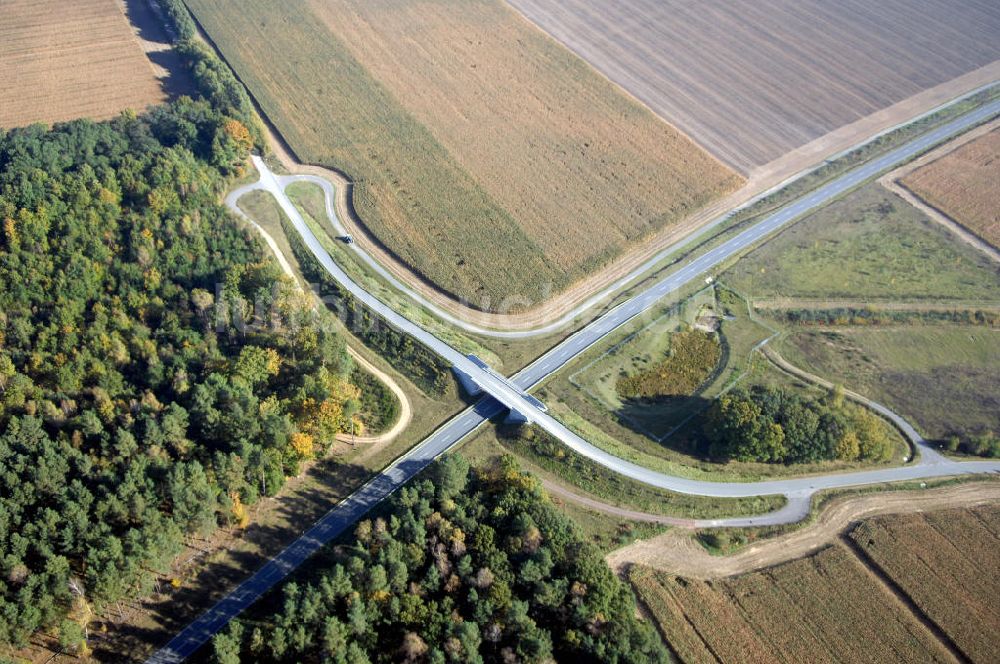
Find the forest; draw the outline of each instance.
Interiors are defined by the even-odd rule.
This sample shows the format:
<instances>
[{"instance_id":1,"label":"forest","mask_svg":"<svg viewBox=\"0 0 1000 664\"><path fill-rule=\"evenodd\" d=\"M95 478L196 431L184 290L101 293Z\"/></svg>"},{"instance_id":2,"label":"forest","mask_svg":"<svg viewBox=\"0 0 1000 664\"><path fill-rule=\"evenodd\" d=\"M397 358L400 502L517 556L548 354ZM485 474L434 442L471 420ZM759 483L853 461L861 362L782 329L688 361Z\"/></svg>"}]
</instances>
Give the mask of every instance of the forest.
<instances>
[{"instance_id":1,"label":"forest","mask_svg":"<svg viewBox=\"0 0 1000 664\"><path fill-rule=\"evenodd\" d=\"M187 536L208 536L219 524L244 525L247 505L277 492L303 459L322 453L358 410L360 393L349 381L352 366L341 338L316 321L317 313L284 277L257 237L219 205L220 194L242 168L260 133L246 97L229 72L202 47L190 45L185 53L204 95L197 101L185 97L139 116L128 112L109 122L81 121L0 131L0 487L0 643L22 644L38 628L55 627L69 651L87 649L81 638L90 615L113 602L150 592L156 575L166 570Z\"/></svg>"},{"instance_id":2,"label":"forest","mask_svg":"<svg viewBox=\"0 0 1000 664\"><path fill-rule=\"evenodd\" d=\"M708 411L704 428L708 454L715 458L776 463L801 463L835 459L850 461L860 460L885 461L891 457L893 450L891 432L885 422L865 409L846 403L841 390L834 390L824 398L814 398L771 387L755 386L748 388L738 388L719 397Z\"/></svg>"},{"instance_id":3,"label":"forest","mask_svg":"<svg viewBox=\"0 0 1000 664\"><path fill-rule=\"evenodd\" d=\"M236 664L241 661L286 662L313 661L359 664L365 662L577 662L668 662L657 632L636 617L634 599L628 587L616 578L592 545L583 541L575 525L552 505L534 477L521 471L512 456L473 470L460 455L448 455L398 492L374 517L363 521L338 549L337 559L284 586L281 593L242 621L235 622L213 640L214 659L221 664Z\"/></svg>"}]
</instances>

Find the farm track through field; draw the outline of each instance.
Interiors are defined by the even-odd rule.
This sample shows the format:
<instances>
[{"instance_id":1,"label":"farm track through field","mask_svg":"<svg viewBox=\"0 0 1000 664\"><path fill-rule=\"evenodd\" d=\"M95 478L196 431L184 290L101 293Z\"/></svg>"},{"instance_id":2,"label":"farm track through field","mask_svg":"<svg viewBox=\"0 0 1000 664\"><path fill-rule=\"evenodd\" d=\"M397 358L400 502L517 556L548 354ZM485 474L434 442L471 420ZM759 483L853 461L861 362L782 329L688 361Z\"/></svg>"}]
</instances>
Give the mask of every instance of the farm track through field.
<instances>
[{"instance_id":1,"label":"farm track through field","mask_svg":"<svg viewBox=\"0 0 1000 664\"><path fill-rule=\"evenodd\" d=\"M714 556L695 541L689 531L680 529L623 547L609 554L605 558L612 567L620 572L632 564L644 565L685 577L701 579L715 579L761 569L807 555L836 540L850 524L867 517L884 514L906 514L945 508L955 508L1000 503L1000 482L989 480L971 482L939 488L893 491L866 495L835 498L821 509L814 522L790 533L752 545L732 555Z\"/></svg>"}]
</instances>

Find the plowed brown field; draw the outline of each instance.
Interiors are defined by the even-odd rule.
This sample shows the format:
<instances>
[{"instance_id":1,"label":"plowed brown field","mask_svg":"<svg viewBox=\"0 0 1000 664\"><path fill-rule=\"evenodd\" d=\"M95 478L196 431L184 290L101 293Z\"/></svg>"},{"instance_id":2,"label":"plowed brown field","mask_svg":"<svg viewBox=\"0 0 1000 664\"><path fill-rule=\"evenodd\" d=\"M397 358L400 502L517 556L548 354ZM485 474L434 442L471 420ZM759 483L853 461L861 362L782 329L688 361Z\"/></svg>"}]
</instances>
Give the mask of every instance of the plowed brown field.
<instances>
[{"instance_id":1,"label":"plowed brown field","mask_svg":"<svg viewBox=\"0 0 1000 664\"><path fill-rule=\"evenodd\" d=\"M128 108L139 110L164 100L165 95L117 0L0 0L0 127L9 128L39 122L50 123L84 117L103 119L111 117Z\"/></svg>"},{"instance_id":2,"label":"plowed brown field","mask_svg":"<svg viewBox=\"0 0 1000 664\"><path fill-rule=\"evenodd\" d=\"M1000 59L1000 4L992 0L750 0L510 0L511 4L608 76L728 163L746 173L840 127Z\"/></svg>"},{"instance_id":3,"label":"plowed brown field","mask_svg":"<svg viewBox=\"0 0 1000 664\"><path fill-rule=\"evenodd\" d=\"M1000 248L1000 130L993 131L916 170L902 179L901 183L926 202L995 247Z\"/></svg>"}]
</instances>

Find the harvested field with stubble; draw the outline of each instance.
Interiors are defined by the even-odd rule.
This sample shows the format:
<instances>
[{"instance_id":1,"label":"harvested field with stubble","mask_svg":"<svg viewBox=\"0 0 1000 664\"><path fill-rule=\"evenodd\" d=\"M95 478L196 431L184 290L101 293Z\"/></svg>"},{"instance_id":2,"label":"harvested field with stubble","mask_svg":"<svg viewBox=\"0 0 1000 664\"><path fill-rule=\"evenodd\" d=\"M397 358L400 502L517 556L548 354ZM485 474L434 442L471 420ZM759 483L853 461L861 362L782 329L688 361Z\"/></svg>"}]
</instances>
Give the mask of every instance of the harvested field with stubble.
<instances>
[{"instance_id":1,"label":"harvested field with stubble","mask_svg":"<svg viewBox=\"0 0 1000 664\"><path fill-rule=\"evenodd\" d=\"M993 246L1000 249L1000 129L996 129L905 176L900 182L921 199Z\"/></svg>"},{"instance_id":2,"label":"harvested field with stubble","mask_svg":"<svg viewBox=\"0 0 1000 664\"><path fill-rule=\"evenodd\" d=\"M446 292L487 310L524 309L607 263L630 246L740 186L742 179L498 0L377 0L361 3L333 0L283 3L187 0L188 5L300 159L342 170L356 183L352 197L357 213L371 234L410 268Z\"/></svg>"},{"instance_id":3,"label":"harvested field with stubble","mask_svg":"<svg viewBox=\"0 0 1000 664\"><path fill-rule=\"evenodd\" d=\"M711 581L688 579L643 567L632 567L630 581L676 654L685 663L719 662L733 663L864 662L954 662L949 652L920 621L880 585L879 581L844 546L830 546L811 556L757 572Z\"/></svg>"},{"instance_id":4,"label":"harvested field with stubble","mask_svg":"<svg viewBox=\"0 0 1000 664\"><path fill-rule=\"evenodd\" d=\"M611 3L594 0L509 0L517 9L654 110L734 167L746 173L826 134L919 93L990 64L1000 58L1000 4L990 0L840 0L759 0L754 2L725 0L621 0Z\"/></svg>"},{"instance_id":5,"label":"harvested field with stubble","mask_svg":"<svg viewBox=\"0 0 1000 664\"><path fill-rule=\"evenodd\" d=\"M1000 631L1000 566L997 561L1000 548L1000 508L989 506L967 510L951 510L901 516L884 516L864 521L850 533L850 538L873 566L889 577L923 613L941 629L971 662L1000 662L1000 642L996 639Z\"/></svg>"},{"instance_id":6,"label":"harvested field with stubble","mask_svg":"<svg viewBox=\"0 0 1000 664\"><path fill-rule=\"evenodd\" d=\"M163 102L166 97L118 2L113 0L0 0L0 128L10 128L38 122L51 123L85 117L104 120L126 109L142 110L149 105Z\"/></svg>"}]
</instances>

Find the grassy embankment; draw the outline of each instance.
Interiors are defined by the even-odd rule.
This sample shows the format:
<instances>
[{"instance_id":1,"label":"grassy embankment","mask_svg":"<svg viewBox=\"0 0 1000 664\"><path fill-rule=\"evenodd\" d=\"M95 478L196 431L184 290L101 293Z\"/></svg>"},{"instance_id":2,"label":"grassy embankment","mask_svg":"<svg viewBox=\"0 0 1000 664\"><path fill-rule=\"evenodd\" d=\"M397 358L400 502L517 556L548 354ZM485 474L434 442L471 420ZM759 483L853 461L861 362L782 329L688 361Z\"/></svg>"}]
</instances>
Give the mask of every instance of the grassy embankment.
<instances>
[{"instance_id":1,"label":"grassy embankment","mask_svg":"<svg viewBox=\"0 0 1000 664\"><path fill-rule=\"evenodd\" d=\"M501 427L486 426L464 443L461 448L462 453L470 459L489 459L504 454L514 454L527 469L543 478L565 485L577 494L625 509L681 518L712 518L764 513L780 508L785 502L782 496L770 496L734 499L685 495L657 488L624 477L579 455L552 441L541 431L526 430L519 431Z\"/></svg>"},{"instance_id":2,"label":"grassy embankment","mask_svg":"<svg viewBox=\"0 0 1000 664\"><path fill-rule=\"evenodd\" d=\"M789 361L809 371L846 386L894 409L911 421L930 439L942 440L953 434L963 436L987 430L1000 431L1000 332L989 328L939 324L878 328L867 327L807 328L796 330L781 341L780 350Z\"/></svg>"}]
</instances>

